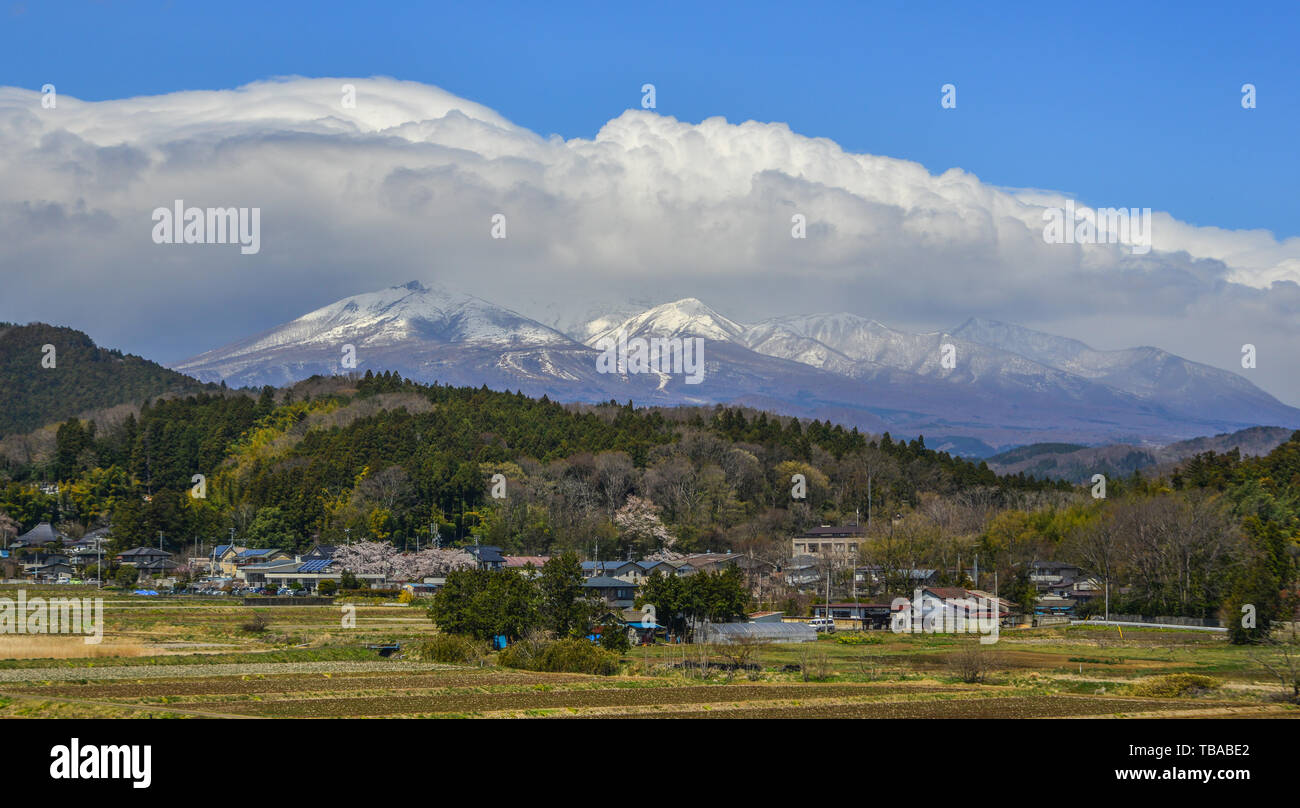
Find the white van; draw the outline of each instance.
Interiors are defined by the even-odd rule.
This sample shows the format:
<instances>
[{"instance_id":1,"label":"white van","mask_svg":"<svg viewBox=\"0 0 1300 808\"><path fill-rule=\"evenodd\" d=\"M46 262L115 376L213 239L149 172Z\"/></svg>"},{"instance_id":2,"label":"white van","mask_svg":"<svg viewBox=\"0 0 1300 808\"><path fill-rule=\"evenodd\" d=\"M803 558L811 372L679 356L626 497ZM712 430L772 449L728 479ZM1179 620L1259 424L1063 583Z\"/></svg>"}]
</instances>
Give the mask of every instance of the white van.
<instances>
[{"instance_id":1,"label":"white van","mask_svg":"<svg viewBox=\"0 0 1300 808\"><path fill-rule=\"evenodd\" d=\"M833 618L829 617L814 617L807 623L818 632L829 632L833 633L835 630L835 622Z\"/></svg>"}]
</instances>

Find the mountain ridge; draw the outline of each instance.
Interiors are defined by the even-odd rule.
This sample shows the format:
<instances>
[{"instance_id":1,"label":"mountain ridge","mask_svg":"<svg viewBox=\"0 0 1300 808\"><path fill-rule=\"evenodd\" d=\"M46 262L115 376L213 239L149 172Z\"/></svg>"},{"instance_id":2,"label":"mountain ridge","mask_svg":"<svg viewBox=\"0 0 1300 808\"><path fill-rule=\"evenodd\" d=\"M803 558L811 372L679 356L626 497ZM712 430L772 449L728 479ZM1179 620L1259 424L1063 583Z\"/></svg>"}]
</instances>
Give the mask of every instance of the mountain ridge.
<instances>
[{"instance_id":1,"label":"mountain ridge","mask_svg":"<svg viewBox=\"0 0 1300 808\"><path fill-rule=\"evenodd\" d=\"M206 381L224 380L233 385L287 384L311 375L390 369L421 381L481 385L576 401L634 400L646 405L758 403L807 418L835 417L848 425L963 443L982 442L990 455L1002 448L1047 441L1093 445L1111 443L1157 444L1262 425L1300 428L1300 409L1289 407L1236 374L1191 361L1154 347L1098 352L1083 342L993 320L970 318L953 330L914 334L850 313L789 315L745 325L692 296L658 304L622 319L606 313L571 328L582 340L485 299L415 282L345 298L255 336L207 352L172 366ZM706 383L688 386L680 373L598 373L599 349L618 336L705 339ZM356 368L343 365L343 346L355 348ZM953 346L955 362L945 362L945 346Z\"/></svg>"},{"instance_id":2,"label":"mountain ridge","mask_svg":"<svg viewBox=\"0 0 1300 808\"><path fill-rule=\"evenodd\" d=\"M88 335L75 329L41 323L20 324L0 323L0 436L31 431L87 411L141 401L167 394L200 392L204 386L198 381L145 358L98 346ZM52 366L45 364L46 346L53 346Z\"/></svg>"}]
</instances>

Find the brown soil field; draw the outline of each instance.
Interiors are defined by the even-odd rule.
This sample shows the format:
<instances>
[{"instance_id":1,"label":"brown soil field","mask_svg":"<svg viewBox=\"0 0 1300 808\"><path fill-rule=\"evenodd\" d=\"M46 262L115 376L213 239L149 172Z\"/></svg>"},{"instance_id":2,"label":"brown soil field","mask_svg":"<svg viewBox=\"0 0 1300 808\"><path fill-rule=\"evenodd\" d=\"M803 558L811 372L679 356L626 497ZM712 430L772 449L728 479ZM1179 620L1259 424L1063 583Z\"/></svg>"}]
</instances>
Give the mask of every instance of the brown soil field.
<instances>
[{"instance_id":1,"label":"brown soil field","mask_svg":"<svg viewBox=\"0 0 1300 808\"><path fill-rule=\"evenodd\" d=\"M959 692L948 686L922 686L745 684L738 685L659 686L514 692L480 692L416 695L400 694L352 698L318 698L237 702L220 704L179 702L169 705L176 708L280 717L323 717L484 713L568 708L639 707L690 704L707 704L754 700L791 701L802 699L845 699L942 692Z\"/></svg>"},{"instance_id":2,"label":"brown soil field","mask_svg":"<svg viewBox=\"0 0 1300 808\"><path fill-rule=\"evenodd\" d=\"M654 718L744 718L748 719L799 718L869 718L886 719L965 718L1037 718L1143 714L1169 711L1210 710L1223 707L1222 703L1199 704L1175 701L1086 698L1067 696L995 696L974 699L879 702L853 702L829 704L766 706L748 709L729 707L701 710L663 711L640 713L635 717ZM626 717L614 714L603 714L589 717L609 718Z\"/></svg>"}]
</instances>

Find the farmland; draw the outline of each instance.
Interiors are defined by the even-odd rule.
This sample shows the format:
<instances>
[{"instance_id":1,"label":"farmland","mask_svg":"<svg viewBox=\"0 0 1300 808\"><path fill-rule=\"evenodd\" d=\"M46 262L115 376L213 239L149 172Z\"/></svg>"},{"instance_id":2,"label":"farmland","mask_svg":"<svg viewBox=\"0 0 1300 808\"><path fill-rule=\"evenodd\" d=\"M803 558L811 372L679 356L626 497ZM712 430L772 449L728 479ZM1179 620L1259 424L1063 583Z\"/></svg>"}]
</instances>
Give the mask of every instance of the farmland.
<instances>
[{"instance_id":1,"label":"farmland","mask_svg":"<svg viewBox=\"0 0 1300 808\"><path fill-rule=\"evenodd\" d=\"M456 666L380 657L368 644L418 642L436 631L419 605L357 605L354 627L342 628L339 606L250 607L225 599L196 600L106 595L104 644L90 647L78 637L0 636L0 717L318 718L323 717L648 717L811 718L1230 716L1300 717L1300 710L1280 700L1281 688L1248 649L1231 646L1218 635L1151 629L1116 630L1085 626L1003 632L1000 642L979 650L983 681L965 682L952 662L969 642L955 637L877 634L825 636L816 643L737 649L661 646L635 648L622 655L621 674L607 677L512 670L487 659L480 665ZM1197 676L1198 687L1164 689L1165 677L1181 674ZM268 618L264 630L249 630L250 617L258 610ZM88 595L62 587L29 595Z\"/></svg>"}]
</instances>

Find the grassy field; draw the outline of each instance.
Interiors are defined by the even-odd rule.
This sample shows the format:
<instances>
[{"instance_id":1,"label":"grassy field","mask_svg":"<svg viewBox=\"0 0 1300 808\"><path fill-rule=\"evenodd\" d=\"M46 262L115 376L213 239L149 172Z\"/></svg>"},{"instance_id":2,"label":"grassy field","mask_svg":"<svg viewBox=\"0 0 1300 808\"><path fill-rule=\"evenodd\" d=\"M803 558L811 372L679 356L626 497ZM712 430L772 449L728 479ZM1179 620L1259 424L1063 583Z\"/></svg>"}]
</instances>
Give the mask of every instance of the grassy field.
<instances>
[{"instance_id":1,"label":"grassy field","mask_svg":"<svg viewBox=\"0 0 1300 808\"><path fill-rule=\"evenodd\" d=\"M969 639L881 633L824 637L816 643L736 649L664 646L637 648L623 656L622 673L609 677L517 671L495 665L455 666L380 658L367 644L418 641L436 632L420 606L355 606L355 627L345 627L340 606L251 607L227 600L148 598L105 593L103 644L87 646L80 637L0 635L0 717L646 717L800 718L805 717L1300 717L1300 709L1281 700L1282 688L1245 648L1230 646L1221 635L1156 629L1118 629L1085 626L1003 632L999 642L978 651L983 681L965 682L956 660L968 656ZM95 596L93 590L26 588L27 596ZM250 627L255 612L266 616L265 629ZM3 587L0 597L15 597L13 588Z\"/></svg>"}]
</instances>

